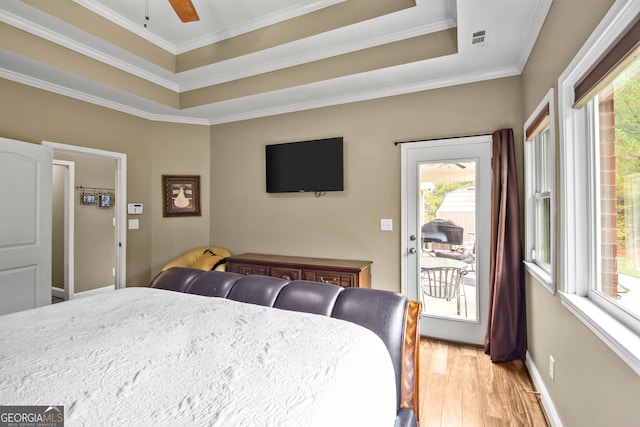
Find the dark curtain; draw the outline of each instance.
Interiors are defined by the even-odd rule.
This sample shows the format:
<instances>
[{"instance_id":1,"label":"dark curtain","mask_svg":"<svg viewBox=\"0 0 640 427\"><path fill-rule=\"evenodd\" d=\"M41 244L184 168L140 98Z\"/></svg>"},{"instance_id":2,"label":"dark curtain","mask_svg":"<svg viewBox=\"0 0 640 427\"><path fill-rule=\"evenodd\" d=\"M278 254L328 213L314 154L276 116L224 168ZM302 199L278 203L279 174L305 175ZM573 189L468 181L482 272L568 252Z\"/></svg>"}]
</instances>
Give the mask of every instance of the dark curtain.
<instances>
[{"instance_id":1,"label":"dark curtain","mask_svg":"<svg viewBox=\"0 0 640 427\"><path fill-rule=\"evenodd\" d=\"M522 264L522 254L520 232L520 218L513 129L502 129L493 133L491 224L490 273L490 293L487 331L485 341L485 353L489 355L493 362L505 362L519 359L525 361L526 343L526 316L524 284L524 272Z\"/></svg>"}]
</instances>

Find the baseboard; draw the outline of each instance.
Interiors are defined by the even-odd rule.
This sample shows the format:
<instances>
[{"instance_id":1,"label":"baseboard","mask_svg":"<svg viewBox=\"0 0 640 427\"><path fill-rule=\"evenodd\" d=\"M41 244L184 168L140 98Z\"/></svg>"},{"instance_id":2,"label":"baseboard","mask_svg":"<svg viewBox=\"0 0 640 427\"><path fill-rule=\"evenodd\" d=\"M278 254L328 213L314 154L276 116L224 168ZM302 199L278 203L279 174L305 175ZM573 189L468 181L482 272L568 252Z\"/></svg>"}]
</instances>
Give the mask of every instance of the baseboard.
<instances>
[{"instance_id":1,"label":"baseboard","mask_svg":"<svg viewBox=\"0 0 640 427\"><path fill-rule=\"evenodd\" d=\"M551 399L539 373L528 351L526 354L526 359L525 363L534 384L534 386L540 396L541 402L545 411L548 421L552 427L562 427L562 424Z\"/></svg>"},{"instance_id":2,"label":"baseboard","mask_svg":"<svg viewBox=\"0 0 640 427\"><path fill-rule=\"evenodd\" d=\"M116 290L115 289L115 285L109 285L109 286L93 289L87 291L79 292L74 294L74 298L80 298L108 292Z\"/></svg>"},{"instance_id":3,"label":"baseboard","mask_svg":"<svg viewBox=\"0 0 640 427\"><path fill-rule=\"evenodd\" d=\"M115 285L110 285L108 286L94 289L77 293L74 294L72 298L80 298L102 293L109 292L115 290ZM51 288L52 296L65 299L64 289L53 286Z\"/></svg>"}]
</instances>

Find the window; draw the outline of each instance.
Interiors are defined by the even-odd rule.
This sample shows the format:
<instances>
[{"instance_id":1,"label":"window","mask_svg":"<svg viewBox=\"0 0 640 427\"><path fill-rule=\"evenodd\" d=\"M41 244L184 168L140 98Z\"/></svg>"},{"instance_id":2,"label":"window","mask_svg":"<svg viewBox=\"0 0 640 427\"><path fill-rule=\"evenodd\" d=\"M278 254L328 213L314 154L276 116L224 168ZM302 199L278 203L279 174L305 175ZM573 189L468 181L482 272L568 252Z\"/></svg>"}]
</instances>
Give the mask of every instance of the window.
<instances>
[{"instance_id":1,"label":"window","mask_svg":"<svg viewBox=\"0 0 640 427\"><path fill-rule=\"evenodd\" d=\"M596 275L590 290L595 298L604 298L609 302L614 303L634 318L640 321L640 124L638 120L640 113L640 58L636 57L627 67L589 103L594 118L593 141L594 172L593 179L595 208L600 208L598 221L594 224L597 255Z\"/></svg>"},{"instance_id":2,"label":"window","mask_svg":"<svg viewBox=\"0 0 640 427\"><path fill-rule=\"evenodd\" d=\"M553 158L554 148L553 103L554 93L551 89L525 124L525 208L526 230L525 239L526 243L525 264L529 272L553 294L555 294L554 273L554 248L552 236L555 236L555 226L553 221L555 208L553 193L554 183L554 162Z\"/></svg>"},{"instance_id":3,"label":"window","mask_svg":"<svg viewBox=\"0 0 640 427\"><path fill-rule=\"evenodd\" d=\"M640 127L637 123L640 111L640 2L617 1L558 81L561 167L561 261L562 303L583 322L640 375Z\"/></svg>"}]
</instances>

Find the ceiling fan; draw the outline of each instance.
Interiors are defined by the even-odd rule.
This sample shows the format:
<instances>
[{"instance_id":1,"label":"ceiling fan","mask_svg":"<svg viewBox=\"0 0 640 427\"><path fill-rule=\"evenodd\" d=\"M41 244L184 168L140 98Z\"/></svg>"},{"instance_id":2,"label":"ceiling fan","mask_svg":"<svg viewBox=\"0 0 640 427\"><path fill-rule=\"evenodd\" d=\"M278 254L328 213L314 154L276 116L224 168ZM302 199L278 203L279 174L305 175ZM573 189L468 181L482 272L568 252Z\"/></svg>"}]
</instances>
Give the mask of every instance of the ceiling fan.
<instances>
[{"instance_id":1,"label":"ceiling fan","mask_svg":"<svg viewBox=\"0 0 640 427\"><path fill-rule=\"evenodd\" d=\"M183 23L198 21L199 17L191 0L169 0L169 2L173 8L177 15Z\"/></svg>"}]
</instances>

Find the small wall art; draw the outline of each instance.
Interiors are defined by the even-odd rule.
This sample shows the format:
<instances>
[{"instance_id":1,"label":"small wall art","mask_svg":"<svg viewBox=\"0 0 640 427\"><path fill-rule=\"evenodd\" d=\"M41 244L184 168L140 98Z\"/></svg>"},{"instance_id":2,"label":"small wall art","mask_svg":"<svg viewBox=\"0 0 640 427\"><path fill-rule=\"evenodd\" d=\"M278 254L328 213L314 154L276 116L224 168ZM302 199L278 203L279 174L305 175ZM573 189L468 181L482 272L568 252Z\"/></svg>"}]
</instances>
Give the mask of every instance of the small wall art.
<instances>
[{"instance_id":1,"label":"small wall art","mask_svg":"<svg viewBox=\"0 0 640 427\"><path fill-rule=\"evenodd\" d=\"M113 208L115 205L115 189L92 187L79 186L75 188L79 191L80 197L80 204L86 206L95 206L99 208Z\"/></svg>"},{"instance_id":2,"label":"small wall art","mask_svg":"<svg viewBox=\"0 0 640 427\"><path fill-rule=\"evenodd\" d=\"M101 208L113 208L115 200L115 194L113 193L100 193L98 197L98 206Z\"/></svg>"},{"instance_id":3,"label":"small wall art","mask_svg":"<svg viewBox=\"0 0 640 427\"><path fill-rule=\"evenodd\" d=\"M162 175L163 191L163 217L182 216L201 216L200 197L200 175Z\"/></svg>"},{"instance_id":4,"label":"small wall art","mask_svg":"<svg viewBox=\"0 0 640 427\"><path fill-rule=\"evenodd\" d=\"M83 205L95 205L96 200L95 199L95 194L91 193L84 193L84 192L80 194L80 203Z\"/></svg>"}]
</instances>

